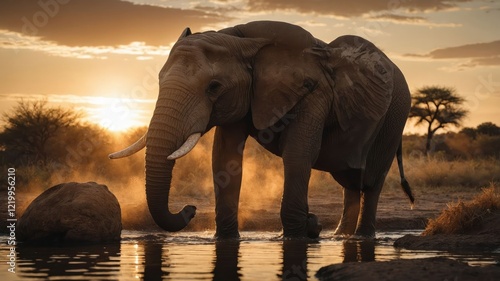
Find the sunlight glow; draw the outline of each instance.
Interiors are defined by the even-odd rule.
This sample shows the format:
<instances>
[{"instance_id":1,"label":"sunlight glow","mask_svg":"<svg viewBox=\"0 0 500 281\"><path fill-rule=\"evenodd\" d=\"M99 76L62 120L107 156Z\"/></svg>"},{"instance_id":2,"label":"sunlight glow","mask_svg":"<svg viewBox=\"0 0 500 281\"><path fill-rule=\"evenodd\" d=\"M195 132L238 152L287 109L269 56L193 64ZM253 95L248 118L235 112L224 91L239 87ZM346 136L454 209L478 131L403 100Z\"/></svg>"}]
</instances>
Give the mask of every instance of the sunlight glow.
<instances>
[{"instance_id":1,"label":"sunlight glow","mask_svg":"<svg viewBox=\"0 0 500 281\"><path fill-rule=\"evenodd\" d=\"M122 99L114 98L110 98L96 97L92 102L96 107L87 110L89 113L89 120L94 123L98 124L102 127L110 131L124 131L134 127L142 126L145 125L140 122L141 117L138 111L133 107L134 103Z\"/></svg>"},{"instance_id":2,"label":"sunlight glow","mask_svg":"<svg viewBox=\"0 0 500 281\"><path fill-rule=\"evenodd\" d=\"M103 107L98 110L98 116L95 117L99 119L98 124L103 127L111 131L123 131L128 129L132 127L133 123L134 117L132 112L126 108L122 107L108 106L110 107Z\"/></svg>"}]
</instances>

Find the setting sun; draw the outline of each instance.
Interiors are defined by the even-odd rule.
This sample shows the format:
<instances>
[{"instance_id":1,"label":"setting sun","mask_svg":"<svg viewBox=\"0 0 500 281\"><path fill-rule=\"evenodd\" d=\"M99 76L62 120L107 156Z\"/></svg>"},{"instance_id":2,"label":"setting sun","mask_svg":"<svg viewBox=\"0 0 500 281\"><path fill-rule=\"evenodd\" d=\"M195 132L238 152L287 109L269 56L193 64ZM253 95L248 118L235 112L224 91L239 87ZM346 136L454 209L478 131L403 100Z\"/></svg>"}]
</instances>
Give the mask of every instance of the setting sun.
<instances>
[{"instance_id":1,"label":"setting sun","mask_svg":"<svg viewBox=\"0 0 500 281\"><path fill-rule=\"evenodd\" d=\"M132 103L116 98L107 98L97 97L92 101L97 107L87 110L89 113L89 121L99 124L102 127L110 131L124 131L134 127L143 126L144 124L140 122L140 114L132 108Z\"/></svg>"}]
</instances>

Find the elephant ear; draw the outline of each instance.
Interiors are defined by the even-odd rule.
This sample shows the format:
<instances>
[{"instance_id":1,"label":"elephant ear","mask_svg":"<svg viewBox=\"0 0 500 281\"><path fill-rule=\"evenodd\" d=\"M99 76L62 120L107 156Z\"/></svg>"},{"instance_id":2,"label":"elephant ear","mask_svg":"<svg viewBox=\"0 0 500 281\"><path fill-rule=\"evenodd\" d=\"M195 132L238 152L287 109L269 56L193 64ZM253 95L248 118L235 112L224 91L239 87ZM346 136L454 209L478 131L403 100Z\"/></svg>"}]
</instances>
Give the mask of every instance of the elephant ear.
<instances>
[{"instance_id":1,"label":"elephant ear","mask_svg":"<svg viewBox=\"0 0 500 281\"><path fill-rule=\"evenodd\" d=\"M192 33L189 27L186 27L179 37L178 40L179 40L188 36L192 34Z\"/></svg>"},{"instance_id":2,"label":"elephant ear","mask_svg":"<svg viewBox=\"0 0 500 281\"><path fill-rule=\"evenodd\" d=\"M303 71L294 64L294 59L301 55L302 50L287 50L282 47L271 45L262 49L256 57L254 62L253 83L253 97L251 103L252 118L255 128L261 130L272 126L288 112L309 92L308 88L303 86L305 77Z\"/></svg>"},{"instance_id":3,"label":"elephant ear","mask_svg":"<svg viewBox=\"0 0 500 281\"><path fill-rule=\"evenodd\" d=\"M328 47L324 48L313 48L311 51L322 57L322 63L330 77L330 82L333 86L334 95L333 102L333 109L337 117L339 124L344 131L356 124L360 122L376 122L382 118L386 113L392 99L393 83L393 63L376 47L370 42L360 37L354 36L342 36L330 43Z\"/></svg>"}]
</instances>

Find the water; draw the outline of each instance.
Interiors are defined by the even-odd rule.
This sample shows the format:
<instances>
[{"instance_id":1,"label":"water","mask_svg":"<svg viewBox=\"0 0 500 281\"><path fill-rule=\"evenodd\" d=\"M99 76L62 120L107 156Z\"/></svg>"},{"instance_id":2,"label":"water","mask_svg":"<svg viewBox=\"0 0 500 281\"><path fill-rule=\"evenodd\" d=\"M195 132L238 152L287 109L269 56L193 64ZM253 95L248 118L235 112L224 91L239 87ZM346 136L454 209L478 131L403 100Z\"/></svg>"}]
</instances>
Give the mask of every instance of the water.
<instances>
[{"instance_id":1,"label":"water","mask_svg":"<svg viewBox=\"0 0 500 281\"><path fill-rule=\"evenodd\" d=\"M183 232L175 234L123 231L121 243L104 245L68 246L52 247L17 246L16 273L9 273L6 259L10 249L6 244L7 236L0 236L0 280L182 280L315 280L314 274L323 266L343 262L380 261L445 256L468 262L472 265L480 265L492 263L500 259L500 253L468 254L454 254L436 251L412 251L395 249L392 245L395 239L407 233L419 233L414 231L378 233L377 241L351 242L335 239L331 233L322 234L322 238L319 242L296 241L282 241L278 233L268 232L242 232L242 240L217 242L212 239L213 232Z\"/></svg>"}]
</instances>

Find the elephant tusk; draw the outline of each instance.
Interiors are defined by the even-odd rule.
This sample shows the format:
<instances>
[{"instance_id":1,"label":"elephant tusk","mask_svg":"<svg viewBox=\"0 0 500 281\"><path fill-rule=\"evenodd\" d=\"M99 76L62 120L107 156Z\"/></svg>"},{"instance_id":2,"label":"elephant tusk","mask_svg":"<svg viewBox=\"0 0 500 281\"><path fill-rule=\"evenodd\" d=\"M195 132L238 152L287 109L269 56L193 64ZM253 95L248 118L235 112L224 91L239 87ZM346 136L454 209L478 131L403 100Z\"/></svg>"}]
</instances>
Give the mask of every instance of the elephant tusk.
<instances>
[{"instance_id":1,"label":"elephant tusk","mask_svg":"<svg viewBox=\"0 0 500 281\"><path fill-rule=\"evenodd\" d=\"M133 144L126 148L120 151L109 154L108 158L112 159L115 159L122 158L130 156L143 149L146 145L146 137L147 133L146 133L137 141Z\"/></svg>"},{"instance_id":2,"label":"elephant tusk","mask_svg":"<svg viewBox=\"0 0 500 281\"><path fill-rule=\"evenodd\" d=\"M170 155L166 158L169 160L174 160L179 158L185 155L192 150L197 143L201 136L201 133L196 133L189 136L181 147L175 151Z\"/></svg>"}]
</instances>

